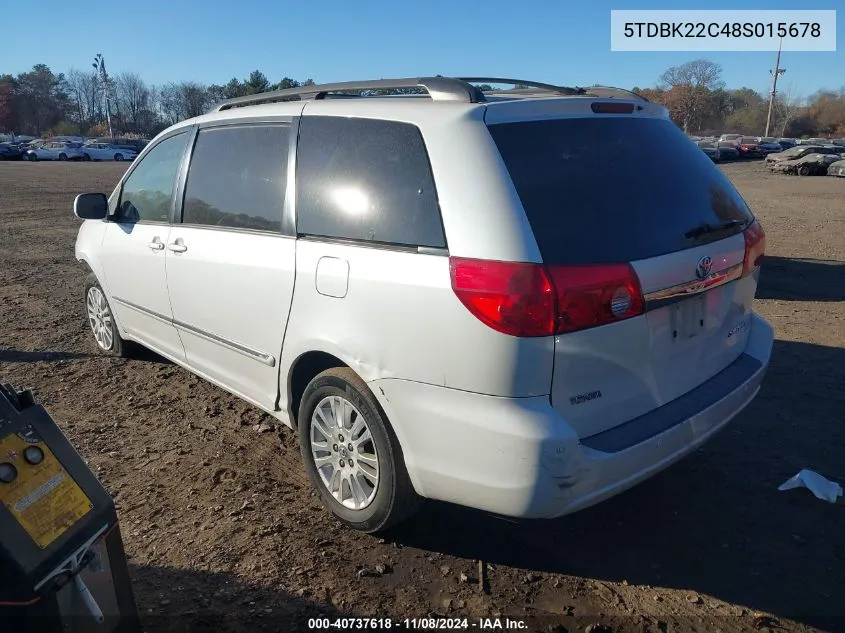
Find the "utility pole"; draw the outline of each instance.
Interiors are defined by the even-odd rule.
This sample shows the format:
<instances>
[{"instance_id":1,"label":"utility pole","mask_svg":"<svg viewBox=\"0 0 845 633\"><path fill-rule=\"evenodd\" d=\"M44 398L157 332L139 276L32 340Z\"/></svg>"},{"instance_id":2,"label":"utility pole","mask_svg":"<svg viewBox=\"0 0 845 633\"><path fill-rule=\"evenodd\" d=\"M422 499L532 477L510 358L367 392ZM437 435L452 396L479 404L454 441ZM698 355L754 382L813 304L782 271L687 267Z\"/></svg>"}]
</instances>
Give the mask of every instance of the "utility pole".
<instances>
[{"instance_id":1,"label":"utility pole","mask_svg":"<svg viewBox=\"0 0 845 633\"><path fill-rule=\"evenodd\" d=\"M772 81L766 126L764 136L768 138L770 129L773 111L776 95L778 77L786 72L786 69L780 67L780 61L782 46L782 42L783 38L781 36L779 43L777 54L775 70L769 70L772 77Z\"/></svg>"},{"instance_id":2,"label":"utility pole","mask_svg":"<svg viewBox=\"0 0 845 633\"><path fill-rule=\"evenodd\" d=\"M104 89L104 95L106 103L106 111L109 133L110 138L114 137L112 128L112 124L110 114L110 89L108 76L106 70L104 59L102 54L98 53L95 57L92 66L100 73Z\"/></svg>"}]
</instances>

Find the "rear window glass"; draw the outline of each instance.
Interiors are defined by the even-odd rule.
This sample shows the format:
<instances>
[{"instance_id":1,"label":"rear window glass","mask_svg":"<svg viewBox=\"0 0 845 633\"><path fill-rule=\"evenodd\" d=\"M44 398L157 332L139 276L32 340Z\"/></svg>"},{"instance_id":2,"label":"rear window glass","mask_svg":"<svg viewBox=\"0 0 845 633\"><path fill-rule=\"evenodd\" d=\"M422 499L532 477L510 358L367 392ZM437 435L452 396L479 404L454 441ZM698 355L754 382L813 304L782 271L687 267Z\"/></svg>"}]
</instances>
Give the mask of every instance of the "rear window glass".
<instances>
[{"instance_id":1,"label":"rear window glass","mask_svg":"<svg viewBox=\"0 0 845 633\"><path fill-rule=\"evenodd\" d=\"M703 152L670 121L663 119L648 119L600 117L507 123L488 126L510 174L546 264L610 263L636 261L692 247L731 235L731 230L688 239L684 234L704 224L714 225L733 220L752 220L751 212L730 182Z\"/></svg>"}]
</instances>

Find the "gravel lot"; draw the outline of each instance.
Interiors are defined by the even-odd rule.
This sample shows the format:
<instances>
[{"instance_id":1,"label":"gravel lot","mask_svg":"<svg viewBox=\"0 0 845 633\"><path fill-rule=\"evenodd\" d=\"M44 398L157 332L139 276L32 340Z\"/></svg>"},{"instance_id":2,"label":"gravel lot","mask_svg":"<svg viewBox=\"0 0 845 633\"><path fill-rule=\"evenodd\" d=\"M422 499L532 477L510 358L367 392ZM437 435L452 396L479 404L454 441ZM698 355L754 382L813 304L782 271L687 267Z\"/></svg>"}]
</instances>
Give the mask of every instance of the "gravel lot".
<instances>
[{"instance_id":1,"label":"gravel lot","mask_svg":"<svg viewBox=\"0 0 845 633\"><path fill-rule=\"evenodd\" d=\"M777 337L770 371L758 399L711 443L670 470L623 495L579 514L550 522L514 523L446 504L428 503L414 521L382 541L338 527L310 492L293 433L280 427L265 433L252 428L269 417L151 353L129 361L98 356L83 315L83 269L72 256L78 222L70 209L76 192L111 190L125 166L118 164L0 163L0 380L36 388L42 402L117 499L138 604L147 631L308 630L308 616L420 617L434 612L449 616L530 618L528 631L579 630L598 623L619 631L845 630L845 500L830 506L805 491L777 492L777 486L805 466L845 483L845 178L772 176L758 162L723 166L761 219L768 235L768 251L756 308L774 323Z\"/></svg>"}]
</instances>

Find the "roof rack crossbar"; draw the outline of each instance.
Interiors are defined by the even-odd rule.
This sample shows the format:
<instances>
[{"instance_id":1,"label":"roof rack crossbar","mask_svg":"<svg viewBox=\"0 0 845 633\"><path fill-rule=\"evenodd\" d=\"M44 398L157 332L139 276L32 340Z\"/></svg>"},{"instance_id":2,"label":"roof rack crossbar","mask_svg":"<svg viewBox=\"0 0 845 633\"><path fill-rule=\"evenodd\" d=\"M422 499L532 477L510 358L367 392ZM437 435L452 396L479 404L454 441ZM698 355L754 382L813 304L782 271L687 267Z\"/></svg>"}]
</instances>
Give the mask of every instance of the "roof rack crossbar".
<instances>
[{"instance_id":1,"label":"roof rack crossbar","mask_svg":"<svg viewBox=\"0 0 845 633\"><path fill-rule=\"evenodd\" d=\"M473 84L477 83L488 84L505 84L530 88L534 88L566 95L584 94L582 89L574 87L559 86L530 80L507 78L485 77L461 77L460 80L464 82Z\"/></svg>"},{"instance_id":2,"label":"roof rack crossbar","mask_svg":"<svg viewBox=\"0 0 845 633\"><path fill-rule=\"evenodd\" d=\"M333 93L359 93L369 91L419 88L425 90L433 101L460 101L468 103L480 103L486 101L483 92L474 86L462 80L438 76L430 77L343 82L317 85L310 85L267 92L230 99L218 104L212 111L217 112L243 106L290 100L323 100Z\"/></svg>"}]
</instances>

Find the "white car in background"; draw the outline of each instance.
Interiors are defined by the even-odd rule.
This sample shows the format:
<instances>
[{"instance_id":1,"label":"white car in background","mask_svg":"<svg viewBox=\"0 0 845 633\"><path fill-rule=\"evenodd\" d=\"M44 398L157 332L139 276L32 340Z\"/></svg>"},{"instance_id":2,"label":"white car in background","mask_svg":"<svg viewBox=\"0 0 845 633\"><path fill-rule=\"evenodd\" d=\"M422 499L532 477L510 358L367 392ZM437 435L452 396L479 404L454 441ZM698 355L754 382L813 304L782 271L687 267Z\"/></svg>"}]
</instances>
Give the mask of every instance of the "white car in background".
<instances>
[{"instance_id":1,"label":"white car in background","mask_svg":"<svg viewBox=\"0 0 845 633\"><path fill-rule=\"evenodd\" d=\"M43 145L32 147L24 153L24 159L32 161L45 160L82 160L84 156L81 143L63 142L53 142L45 142Z\"/></svg>"},{"instance_id":2,"label":"white car in background","mask_svg":"<svg viewBox=\"0 0 845 633\"><path fill-rule=\"evenodd\" d=\"M134 160L137 156L137 152L128 148L120 147L105 143L88 143L81 148L84 153L83 160L106 161L112 161Z\"/></svg>"}]
</instances>

